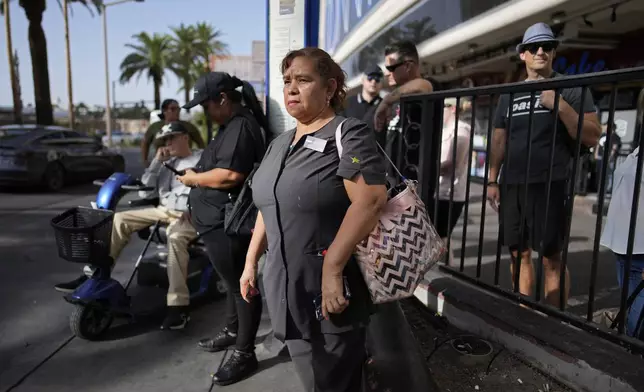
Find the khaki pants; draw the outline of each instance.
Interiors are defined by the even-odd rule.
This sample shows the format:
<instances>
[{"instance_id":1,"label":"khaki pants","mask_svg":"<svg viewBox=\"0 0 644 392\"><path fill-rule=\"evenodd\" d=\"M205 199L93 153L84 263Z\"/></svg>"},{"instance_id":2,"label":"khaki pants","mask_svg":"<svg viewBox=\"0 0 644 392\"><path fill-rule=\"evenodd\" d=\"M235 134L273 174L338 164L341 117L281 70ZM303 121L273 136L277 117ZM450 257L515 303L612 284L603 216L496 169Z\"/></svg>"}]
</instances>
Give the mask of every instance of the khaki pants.
<instances>
[{"instance_id":1,"label":"khaki pants","mask_svg":"<svg viewBox=\"0 0 644 392\"><path fill-rule=\"evenodd\" d=\"M169 210L163 207L154 207L141 209L117 212L114 216L110 257L116 260L134 232L138 231L150 226L159 221L168 225L166 232L168 245L167 270L169 285L167 300L167 306L185 306L189 304L189 291L187 285L188 263L189 259L188 248L188 243L198 236L189 219L180 219L182 212Z\"/></svg>"}]
</instances>

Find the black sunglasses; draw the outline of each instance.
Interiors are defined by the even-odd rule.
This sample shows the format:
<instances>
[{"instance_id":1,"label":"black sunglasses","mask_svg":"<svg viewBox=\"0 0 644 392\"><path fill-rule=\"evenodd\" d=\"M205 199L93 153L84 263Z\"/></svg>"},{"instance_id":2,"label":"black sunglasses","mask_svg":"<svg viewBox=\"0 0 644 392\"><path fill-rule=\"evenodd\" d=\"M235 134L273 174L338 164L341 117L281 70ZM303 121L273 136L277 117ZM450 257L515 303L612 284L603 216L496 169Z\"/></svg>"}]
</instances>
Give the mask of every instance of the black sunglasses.
<instances>
[{"instance_id":1,"label":"black sunglasses","mask_svg":"<svg viewBox=\"0 0 644 392\"><path fill-rule=\"evenodd\" d=\"M367 77L368 81L376 81L374 82L378 83L382 80L382 76L370 75L368 76Z\"/></svg>"},{"instance_id":2,"label":"black sunglasses","mask_svg":"<svg viewBox=\"0 0 644 392\"><path fill-rule=\"evenodd\" d=\"M388 71L391 73L395 72L396 69L401 66L411 61L412 60L404 60L398 63L386 66L385 67L387 70Z\"/></svg>"},{"instance_id":3,"label":"black sunglasses","mask_svg":"<svg viewBox=\"0 0 644 392\"><path fill-rule=\"evenodd\" d=\"M544 52L550 52L557 48L559 43L555 42L540 42L538 43L528 44L523 47L524 52L525 51L529 51L532 55L536 55L539 50L539 48L542 48Z\"/></svg>"}]
</instances>

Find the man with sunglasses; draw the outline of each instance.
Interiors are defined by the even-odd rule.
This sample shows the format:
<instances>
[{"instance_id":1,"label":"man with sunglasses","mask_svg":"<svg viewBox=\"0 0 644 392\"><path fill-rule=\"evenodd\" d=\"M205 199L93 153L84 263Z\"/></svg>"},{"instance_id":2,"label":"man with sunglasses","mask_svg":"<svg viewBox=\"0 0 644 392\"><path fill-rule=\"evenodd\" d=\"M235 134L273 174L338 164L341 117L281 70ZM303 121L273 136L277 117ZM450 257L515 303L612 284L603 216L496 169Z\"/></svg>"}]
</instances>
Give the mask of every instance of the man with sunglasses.
<instances>
[{"instance_id":1,"label":"man with sunglasses","mask_svg":"<svg viewBox=\"0 0 644 392\"><path fill-rule=\"evenodd\" d=\"M577 128L580 118L579 113L584 112L581 134L581 143L587 147L596 146L601 130L590 90L586 92L582 102L582 88L560 89L558 113L554 113L556 93L552 90L537 92L533 101L530 93L515 93L512 102L507 94L500 97L494 121L495 130L492 140L487 198L495 211L501 210L500 229L504 245L509 247L513 261L511 268L513 277L516 258L520 257L519 291L525 295L532 295L535 279L532 261L532 249L543 254L544 288L546 301L553 306L559 306L560 292L561 253L563 249L567 222L567 204L571 202L569 178L576 149ZM526 30L522 42L517 47L521 60L525 62L528 81L558 77L552 66L558 42L549 26L544 23L537 23ZM564 307L567 300L570 286L569 275L566 269L565 280ZM553 135L555 143L552 165L550 157L552 149ZM548 183L550 174L553 178L549 188ZM499 176L503 164L503 174Z\"/></svg>"},{"instance_id":2,"label":"man with sunglasses","mask_svg":"<svg viewBox=\"0 0 644 392\"><path fill-rule=\"evenodd\" d=\"M367 69L364 73L362 80L362 89L361 93L351 97L348 97L345 104L345 108L340 114L345 117L350 117L362 120L373 128L373 113L372 109L378 106L382 99L380 93L382 86L383 73L380 66L376 65ZM370 112L370 118L367 118Z\"/></svg>"},{"instance_id":3,"label":"man with sunglasses","mask_svg":"<svg viewBox=\"0 0 644 392\"><path fill-rule=\"evenodd\" d=\"M421 75L419 55L415 45L410 41L402 41L389 45L385 49L385 66L387 73L388 83L390 87L395 87L388 95L384 97L375 112L374 117L374 126L376 131L382 131L387 123L391 120L394 124L390 123L390 128L395 127L400 125L394 117L394 107L400 100L401 96L419 93L428 93L433 91L432 83L425 79Z\"/></svg>"}]
</instances>

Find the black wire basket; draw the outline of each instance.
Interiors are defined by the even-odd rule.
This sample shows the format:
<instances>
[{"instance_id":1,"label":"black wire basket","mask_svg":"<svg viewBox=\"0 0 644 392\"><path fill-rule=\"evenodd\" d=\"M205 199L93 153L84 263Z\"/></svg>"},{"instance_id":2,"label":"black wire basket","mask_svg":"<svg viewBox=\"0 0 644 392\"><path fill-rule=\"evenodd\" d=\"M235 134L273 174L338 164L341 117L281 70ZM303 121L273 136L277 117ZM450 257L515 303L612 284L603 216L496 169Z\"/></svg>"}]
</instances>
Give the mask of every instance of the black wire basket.
<instances>
[{"instance_id":1,"label":"black wire basket","mask_svg":"<svg viewBox=\"0 0 644 392\"><path fill-rule=\"evenodd\" d=\"M51 224L54 229L59 256L67 261L90 264L97 266L110 266L112 261L109 256L114 212L109 210L77 207L66 211L51 220Z\"/></svg>"}]
</instances>

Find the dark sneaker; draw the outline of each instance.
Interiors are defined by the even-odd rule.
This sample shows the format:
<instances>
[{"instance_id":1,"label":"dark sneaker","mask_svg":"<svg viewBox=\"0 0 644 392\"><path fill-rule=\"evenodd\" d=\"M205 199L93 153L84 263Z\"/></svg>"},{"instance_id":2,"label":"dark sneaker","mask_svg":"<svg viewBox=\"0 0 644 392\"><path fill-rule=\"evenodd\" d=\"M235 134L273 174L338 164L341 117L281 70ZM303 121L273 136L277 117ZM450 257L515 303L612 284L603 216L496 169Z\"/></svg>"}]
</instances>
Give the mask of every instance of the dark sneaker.
<instances>
[{"instance_id":1,"label":"dark sneaker","mask_svg":"<svg viewBox=\"0 0 644 392\"><path fill-rule=\"evenodd\" d=\"M218 385L224 386L236 383L249 376L258 369L258 362L254 352L246 353L235 350L228 360L217 372L213 377L213 382Z\"/></svg>"},{"instance_id":2,"label":"dark sneaker","mask_svg":"<svg viewBox=\"0 0 644 392\"><path fill-rule=\"evenodd\" d=\"M70 293L74 292L79 286L89 279L86 275L83 274L78 278L72 281L64 283L61 283L54 286L55 290L60 291L58 292Z\"/></svg>"},{"instance_id":3,"label":"dark sneaker","mask_svg":"<svg viewBox=\"0 0 644 392\"><path fill-rule=\"evenodd\" d=\"M199 347L209 352L217 352L222 351L228 348L236 343L237 334L230 332L227 327L220 332L215 336L216 337L203 339L198 342Z\"/></svg>"},{"instance_id":4,"label":"dark sneaker","mask_svg":"<svg viewBox=\"0 0 644 392\"><path fill-rule=\"evenodd\" d=\"M190 318L187 312L184 307L174 306L169 306L167 314L161 326L161 330L177 330L185 328Z\"/></svg>"}]
</instances>

